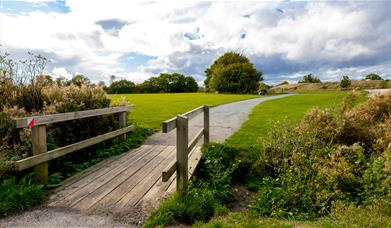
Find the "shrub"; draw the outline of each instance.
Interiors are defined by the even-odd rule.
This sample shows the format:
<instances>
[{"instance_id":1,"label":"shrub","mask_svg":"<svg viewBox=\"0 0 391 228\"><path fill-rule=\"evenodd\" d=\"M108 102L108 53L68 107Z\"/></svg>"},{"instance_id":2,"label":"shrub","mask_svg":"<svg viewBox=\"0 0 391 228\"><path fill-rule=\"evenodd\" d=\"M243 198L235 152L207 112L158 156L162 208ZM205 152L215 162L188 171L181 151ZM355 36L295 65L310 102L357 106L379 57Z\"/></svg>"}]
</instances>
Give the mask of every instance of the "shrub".
<instances>
[{"instance_id":1,"label":"shrub","mask_svg":"<svg viewBox=\"0 0 391 228\"><path fill-rule=\"evenodd\" d=\"M311 218L328 214L332 209L335 202L344 201L359 204L366 204L374 198L391 197L391 191L391 152L391 123L390 119L391 107L391 96L373 98L363 104L340 111L336 110L325 110L313 109L309 111L298 125L292 126L278 124L272 127L273 129L261 143L257 160L253 165L252 171L258 174L260 181L258 185L258 193L251 204L252 210L261 215L279 217Z\"/></svg>"},{"instance_id":2,"label":"shrub","mask_svg":"<svg viewBox=\"0 0 391 228\"><path fill-rule=\"evenodd\" d=\"M145 227L155 227L159 225L166 225L182 223L187 224L192 224L197 221L206 221L212 216L220 213L226 211L225 204L228 203L232 195L231 180L231 176L240 163L234 159L238 152L238 150L219 144L212 144L202 150L204 161L201 163L200 172L190 185L188 194L186 196L175 194L167 199L156 209L152 213L145 223Z\"/></svg>"},{"instance_id":3,"label":"shrub","mask_svg":"<svg viewBox=\"0 0 391 228\"><path fill-rule=\"evenodd\" d=\"M15 177L9 179L3 180L0 184L0 214L5 215L14 212L26 209L41 202L44 196L43 185L35 183L31 175L27 175L19 181L16 180Z\"/></svg>"},{"instance_id":4,"label":"shrub","mask_svg":"<svg viewBox=\"0 0 391 228\"><path fill-rule=\"evenodd\" d=\"M344 89L348 88L351 84L351 82L348 76L345 75L344 77L343 75L340 83L340 87Z\"/></svg>"}]
</instances>

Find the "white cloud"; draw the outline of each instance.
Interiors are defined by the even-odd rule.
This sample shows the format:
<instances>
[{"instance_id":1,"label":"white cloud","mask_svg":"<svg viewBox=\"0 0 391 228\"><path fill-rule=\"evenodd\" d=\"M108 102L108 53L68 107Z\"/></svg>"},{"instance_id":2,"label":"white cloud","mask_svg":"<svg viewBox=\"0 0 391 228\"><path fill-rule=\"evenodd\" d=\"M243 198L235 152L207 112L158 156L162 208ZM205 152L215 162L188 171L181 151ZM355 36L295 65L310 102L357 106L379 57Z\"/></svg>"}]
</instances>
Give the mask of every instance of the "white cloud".
<instances>
[{"instance_id":1,"label":"white cloud","mask_svg":"<svg viewBox=\"0 0 391 228\"><path fill-rule=\"evenodd\" d=\"M70 72L80 71L96 81L105 80L112 74L138 82L156 73L178 71L196 76L201 82L204 69L219 55L228 50L240 51L258 61L255 65L261 65L264 72L279 78L277 71L279 65L281 74L294 74L305 71L331 70L348 66L358 70L362 67L375 66L390 77L389 66L391 59L391 19L386 7L391 7L391 3L373 2L360 3L348 2L254 2L190 2L164 1L156 2L108 0L104 1L81 0L67 0L66 5L70 9L70 13L46 13L37 11L23 15L7 15L0 12L0 42L5 48L28 50L36 50L54 54L53 69L66 69ZM136 68L127 70L126 63L120 57L127 52L156 57L156 59L142 63ZM115 33L105 30L95 22L114 19L125 22ZM195 30L197 34L192 41L183 36L187 33L194 33ZM138 61L129 57L125 61ZM27 0L37 2L47 2L36 0Z\"/></svg>"}]
</instances>

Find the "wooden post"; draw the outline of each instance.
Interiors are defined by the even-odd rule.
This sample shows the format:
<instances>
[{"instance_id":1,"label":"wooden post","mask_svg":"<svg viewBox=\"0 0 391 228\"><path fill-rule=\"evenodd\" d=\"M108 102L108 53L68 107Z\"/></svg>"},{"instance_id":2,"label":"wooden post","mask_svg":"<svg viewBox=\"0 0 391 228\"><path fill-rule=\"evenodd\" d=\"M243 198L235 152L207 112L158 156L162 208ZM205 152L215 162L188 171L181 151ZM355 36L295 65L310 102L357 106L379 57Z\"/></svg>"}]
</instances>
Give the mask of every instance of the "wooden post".
<instances>
[{"instance_id":1,"label":"wooden post","mask_svg":"<svg viewBox=\"0 0 391 228\"><path fill-rule=\"evenodd\" d=\"M187 193L188 179L188 117L184 116L178 115L176 120L177 126L177 137L176 141L177 145L177 165L178 163L177 170L177 191L184 195Z\"/></svg>"},{"instance_id":2,"label":"wooden post","mask_svg":"<svg viewBox=\"0 0 391 228\"><path fill-rule=\"evenodd\" d=\"M119 128L123 128L126 127L126 112L123 112L119 113ZM120 136L119 137L121 141L125 141L126 137L126 133Z\"/></svg>"},{"instance_id":3,"label":"wooden post","mask_svg":"<svg viewBox=\"0 0 391 228\"><path fill-rule=\"evenodd\" d=\"M39 154L46 153L47 151L47 140L46 129L46 125L41 125L37 126L33 126L32 129L32 149L33 155L37 155ZM35 179L40 182L46 184L48 180L48 164L49 163L45 162L34 167L34 169Z\"/></svg>"},{"instance_id":4,"label":"wooden post","mask_svg":"<svg viewBox=\"0 0 391 228\"><path fill-rule=\"evenodd\" d=\"M204 111L203 109L204 113L204 145L208 145L210 140L210 132L209 134L210 126L210 121L209 116L210 118L209 111L209 106L205 105L204 106Z\"/></svg>"}]
</instances>

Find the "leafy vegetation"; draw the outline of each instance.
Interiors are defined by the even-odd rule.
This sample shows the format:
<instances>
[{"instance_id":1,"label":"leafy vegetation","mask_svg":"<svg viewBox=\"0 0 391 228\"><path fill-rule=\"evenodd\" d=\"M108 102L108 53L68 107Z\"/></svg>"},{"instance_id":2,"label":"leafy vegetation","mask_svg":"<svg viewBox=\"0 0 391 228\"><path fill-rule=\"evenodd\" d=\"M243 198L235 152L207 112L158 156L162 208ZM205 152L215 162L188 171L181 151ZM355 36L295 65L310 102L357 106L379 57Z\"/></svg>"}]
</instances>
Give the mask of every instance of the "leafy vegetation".
<instances>
[{"instance_id":1,"label":"leafy vegetation","mask_svg":"<svg viewBox=\"0 0 391 228\"><path fill-rule=\"evenodd\" d=\"M205 104L212 106L218 105L231 102L260 97L256 95L237 95L219 94L197 93L183 93L181 94L137 94L115 95L108 95L115 103L126 103L134 105L136 107L128 117L131 122L143 127L154 129L158 129L163 121L190 110Z\"/></svg>"},{"instance_id":2,"label":"leafy vegetation","mask_svg":"<svg viewBox=\"0 0 391 228\"><path fill-rule=\"evenodd\" d=\"M298 82L299 83L321 83L320 79L316 77L311 74L307 74L309 75L306 75L302 78L304 79Z\"/></svg>"},{"instance_id":3,"label":"leafy vegetation","mask_svg":"<svg viewBox=\"0 0 391 228\"><path fill-rule=\"evenodd\" d=\"M369 74L365 76L365 79L370 80L384 80L377 74L371 73L373 74Z\"/></svg>"},{"instance_id":4,"label":"leafy vegetation","mask_svg":"<svg viewBox=\"0 0 391 228\"><path fill-rule=\"evenodd\" d=\"M198 85L194 78L190 76L185 76L181 74L177 73L170 74L166 73L162 73L157 77L152 77L148 79L142 83L137 85L130 81L124 80L117 81L113 81L109 87L107 87L107 92L110 94L118 94L141 93L175 93L194 92L198 92Z\"/></svg>"},{"instance_id":5,"label":"leafy vegetation","mask_svg":"<svg viewBox=\"0 0 391 228\"><path fill-rule=\"evenodd\" d=\"M228 52L214 61L214 63L210 67L205 70L206 78L204 82L206 87L208 91L216 91L222 93L253 93L258 90L259 82L263 80L262 73L255 68L248 58L241 54L233 52Z\"/></svg>"},{"instance_id":6,"label":"leafy vegetation","mask_svg":"<svg viewBox=\"0 0 391 228\"><path fill-rule=\"evenodd\" d=\"M344 89L348 88L351 84L351 82L348 76L345 75L344 77L343 75L340 83L340 87L343 89Z\"/></svg>"}]
</instances>

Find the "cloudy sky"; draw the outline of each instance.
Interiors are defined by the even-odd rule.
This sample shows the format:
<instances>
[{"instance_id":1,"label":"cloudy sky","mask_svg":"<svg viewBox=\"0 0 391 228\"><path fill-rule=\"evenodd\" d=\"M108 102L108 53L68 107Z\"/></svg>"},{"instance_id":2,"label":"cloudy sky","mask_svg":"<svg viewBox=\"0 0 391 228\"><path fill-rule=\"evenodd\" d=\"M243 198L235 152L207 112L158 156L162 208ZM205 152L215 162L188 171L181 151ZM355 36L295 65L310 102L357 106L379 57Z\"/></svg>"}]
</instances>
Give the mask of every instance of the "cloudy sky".
<instances>
[{"instance_id":1,"label":"cloudy sky","mask_svg":"<svg viewBox=\"0 0 391 228\"><path fill-rule=\"evenodd\" d=\"M361 78L368 73L378 73L384 78L391 79L391 1L365 1L355 2L329 1L315 2L269 1L230 2L224 1L176 1L98 0L0 0L0 36L1 52L9 52L14 59L27 58L27 50L47 56L51 61L47 69L47 73L57 76L71 77L74 73L82 73L96 82L109 80L109 75L115 75L119 78L140 82L161 72L179 72L193 76L201 83L204 78L204 70L212 64L213 60L227 51L235 51L243 53L251 59L256 67L263 72L267 83L276 83L286 80L293 82L299 80L305 73L312 73L326 81L339 80L342 75L348 75L352 78Z\"/></svg>"}]
</instances>

